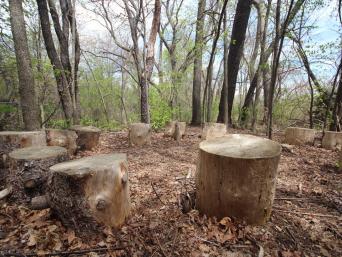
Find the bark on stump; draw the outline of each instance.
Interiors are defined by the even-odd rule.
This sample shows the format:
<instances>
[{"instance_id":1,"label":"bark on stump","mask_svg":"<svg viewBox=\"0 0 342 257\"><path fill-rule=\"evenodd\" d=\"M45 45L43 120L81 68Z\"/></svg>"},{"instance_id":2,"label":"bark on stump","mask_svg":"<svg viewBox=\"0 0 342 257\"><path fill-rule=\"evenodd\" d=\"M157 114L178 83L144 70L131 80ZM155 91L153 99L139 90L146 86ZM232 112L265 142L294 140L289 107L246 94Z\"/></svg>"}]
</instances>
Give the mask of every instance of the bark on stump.
<instances>
[{"instance_id":1,"label":"bark on stump","mask_svg":"<svg viewBox=\"0 0 342 257\"><path fill-rule=\"evenodd\" d=\"M15 150L9 153L9 173L7 179L7 184L13 187L13 192L11 196L12 199L19 202L28 202L31 198L45 193L47 179L49 175L49 169L51 166L69 159L68 151L65 148L56 146L44 146L42 147L29 147Z\"/></svg>"},{"instance_id":2,"label":"bark on stump","mask_svg":"<svg viewBox=\"0 0 342 257\"><path fill-rule=\"evenodd\" d=\"M48 146L59 146L63 147L67 149L69 153L69 155L74 155L77 149L77 145L76 141L77 139L77 135L75 131L69 130L50 129L46 129L46 138Z\"/></svg>"},{"instance_id":3,"label":"bark on stump","mask_svg":"<svg viewBox=\"0 0 342 257\"><path fill-rule=\"evenodd\" d=\"M186 122L172 121L166 126L166 128L164 133L164 137L170 137L177 141L179 141L185 135L186 129Z\"/></svg>"},{"instance_id":4,"label":"bark on stump","mask_svg":"<svg viewBox=\"0 0 342 257\"><path fill-rule=\"evenodd\" d=\"M46 146L46 139L45 132L43 131L4 131L0 132L0 167L4 166L8 157L8 153L14 150L14 149L27 147L34 146Z\"/></svg>"},{"instance_id":5,"label":"bark on stump","mask_svg":"<svg viewBox=\"0 0 342 257\"><path fill-rule=\"evenodd\" d=\"M139 146L147 144L151 144L151 136L152 130L150 124L142 123L131 123L129 127L129 144L130 146L135 145Z\"/></svg>"},{"instance_id":6,"label":"bark on stump","mask_svg":"<svg viewBox=\"0 0 342 257\"><path fill-rule=\"evenodd\" d=\"M323 138L322 143L322 147L326 149L334 150L338 149L341 150L342 144L342 132L326 131Z\"/></svg>"},{"instance_id":7,"label":"bark on stump","mask_svg":"<svg viewBox=\"0 0 342 257\"><path fill-rule=\"evenodd\" d=\"M342 169L342 152L340 149L339 154L338 159L339 157L338 164L338 169L341 173Z\"/></svg>"},{"instance_id":8,"label":"bark on stump","mask_svg":"<svg viewBox=\"0 0 342 257\"><path fill-rule=\"evenodd\" d=\"M316 131L313 129L302 128L296 127L287 127L285 131L285 143L293 145L302 145L306 144L313 145L315 140Z\"/></svg>"},{"instance_id":9,"label":"bark on stump","mask_svg":"<svg viewBox=\"0 0 342 257\"><path fill-rule=\"evenodd\" d=\"M220 123L205 123L202 133L201 137L204 141L205 140L213 138L225 136L227 131L226 124Z\"/></svg>"},{"instance_id":10,"label":"bark on stump","mask_svg":"<svg viewBox=\"0 0 342 257\"><path fill-rule=\"evenodd\" d=\"M215 216L219 219L227 216L234 217L240 220L244 220L249 224L264 224L270 216L275 192L277 171L278 163L280 158L281 146L276 142L266 139L250 135L243 135L233 134L200 142L199 162L196 177L196 205L200 212L209 216Z\"/></svg>"},{"instance_id":11,"label":"bark on stump","mask_svg":"<svg viewBox=\"0 0 342 257\"><path fill-rule=\"evenodd\" d=\"M127 163L125 154L104 154L93 156L54 165L50 168L51 174L48 184L48 192L47 196L49 205L61 220L65 226L71 227L80 232L100 229L102 225L110 226L116 228L120 227L124 222L130 211L130 202L128 178Z\"/></svg>"},{"instance_id":12,"label":"bark on stump","mask_svg":"<svg viewBox=\"0 0 342 257\"><path fill-rule=\"evenodd\" d=\"M72 127L71 126L71 130L75 131L77 135L77 145L80 150L91 150L99 144L99 141L101 130L93 126L83 126L77 125Z\"/></svg>"}]
</instances>

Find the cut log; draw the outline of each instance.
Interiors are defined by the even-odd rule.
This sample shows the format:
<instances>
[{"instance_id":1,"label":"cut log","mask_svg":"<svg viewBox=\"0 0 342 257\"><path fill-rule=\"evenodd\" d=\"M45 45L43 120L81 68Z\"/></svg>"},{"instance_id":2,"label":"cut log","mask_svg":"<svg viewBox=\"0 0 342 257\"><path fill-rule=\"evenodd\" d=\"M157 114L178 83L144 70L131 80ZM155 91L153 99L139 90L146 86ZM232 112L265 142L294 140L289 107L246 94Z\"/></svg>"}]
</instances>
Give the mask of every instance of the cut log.
<instances>
[{"instance_id":1,"label":"cut log","mask_svg":"<svg viewBox=\"0 0 342 257\"><path fill-rule=\"evenodd\" d=\"M280 158L281 146L276 142L266 139L250 135L243 135L234 134L203 141L200 145L199 162L196 177L196 206L200 212L209 216L215 216L219 219L227 216L236 218L245 221L249 224L264 224L270 216L272 206L274 198L278 163Z\"/></svg>"},{"instance_id":2,"label":"cut log","mask_svg":"<svg viewBox=\"0 0 342 257\"><path fill-rule=\"evenodd\" d=\"M101 130L93 126L84 126L76 125L70 128L77 133L77 145L80 150L91 150L96 147L99 143L99 141Z\"/></svg>"},{"instance_id":3,"label":"cut log","mask_svg":"<svg viewBox=\"0 0 342 257\"><path fill-rule=\"evenodd\" d=\"M170 137L177 141L178 141L182 138L183 138L186 132L186 122L175 121L171 121L165 128L164 137Z\"/></svg>"},{"instance_id":4,"label":"cut log","mask_svg":"<svg viewBox=\"0 0 342 257\"><path fill-rule=\"evenodd\" d=\"M68 160L69 156L67 151L65 148L56 146L45 146L41 147L29 147L15 150L9 153L9 173L6 182L13 187L13 192L10 199L24 203L30 200L30 198L44 193L46 189L46 184L49 173L49 168L53 165Z\"/></svg>"},{"instance_id":5,"label":"cut log","mask_svg":"<svg viewBox=\"0 0 342 257\"><path fill-rule=\"evenodd\" d=\"M125 154L102 154L58 164L51 167L51 177L49 178L48 197L49 205L61 220L65 226L71 227L81 232L84 230L98 230L103 225L110 226L116 228L120 227L124 222L130 211L130 202L127 163Z\"/></svg>"},{"instance_id":6,"label":"cut log","mask_svg":"<svg viewBox=\"0 0 342 257\"><path fill-rule=\"evenodd\" d=\"M69 130L50 129L46 129L46 138L48 146L59 146L63 147L67 149L69 153L69 155L74 155L77 149L77 145L76 141L77 139L77 135L75 131Z\"/></svg>"},{"instance_id":7,"label":"cut log","mask_svg":"<svg viewBox=\"0 0 342 257\"><path fill-rule=\"evenodd\" d=\"M142 123L131 123L129 127L129 145L131 146L135 145L139 146L147 144L151 144L151 136L152 130L150 124Z\"/></svg>"},{"instance_id":8,"label":"cut log","mask_svg":"<svg viewBox=\"0 0 342 257\"><path fill-rule=\"evenodd\" d=\"M316 130L312 129L303 128L295 127L287 127L285 131L285 142L286 144L295 145L303 145L307 144L309 145L313 145L315 140Z\"/></svg>"},{"instance_id":9,"label":"cut log","mask_svg":"<svg viewBox=\"0 0 342 257\"><path fill-rule=\"evenodd\" d=\"M227 129L225 124L219 123L205 123L202 133L201 138L204 140L219 137L226 135Z\"/></svg>"},{"instance_id":10,"label":"cut log","mask_svg":"<svg viewBox=\"0 0 342 257\"><path fill-rule=\"evenodd\" d=\"M5 163L8 157L8 153L14 150L14 149L27 147L34 146L46 146L46 139L45 132L43 131L2 131L0 134L0 167L5 165Z\"/></svg>"},{"instance_id":11,"label":"cut log","mask_svg":"<svg viewBox=\"0 0 342 257\"><path fill-rule=\"evenodd\" d=\"M334 150L339 149L337 150L342 150L341 148L342 146L342 132L326 131L322 140L322 147L326 149Z\"/></svg>"}]
</instances>

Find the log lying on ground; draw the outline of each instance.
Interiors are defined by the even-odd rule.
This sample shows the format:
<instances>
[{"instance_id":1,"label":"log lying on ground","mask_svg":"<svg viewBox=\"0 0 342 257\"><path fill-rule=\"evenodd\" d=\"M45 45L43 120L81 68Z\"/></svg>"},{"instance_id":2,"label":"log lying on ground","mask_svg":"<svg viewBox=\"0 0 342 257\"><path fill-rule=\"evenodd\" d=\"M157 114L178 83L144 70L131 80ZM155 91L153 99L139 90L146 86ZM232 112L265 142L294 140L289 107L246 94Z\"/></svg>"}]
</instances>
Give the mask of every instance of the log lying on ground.
<instances>
[{"instance_id":1,"label":"log lying on ground","mask_svg":"<svg viewBox=\"0 0 342 257\"><path fill-rule=\"evenodd\" d=\"M203 127L201 138L204 140L219 137L225 136L227 131L226 124L220 123L205 123L204 128Z\"/></svg>"},{"instance_id":2,"label":"log lying on ground","mask_svg":"<svg viewBox=\"0 0 342 257\"><path fill-rule=\"evenodd\" d=\"M183 138L186 132L186 122L175 121L171 121L165 128L164 137L170 137L177 141L178 141L182 138Z\"/></svg>"},{"instance_id":3,"label":"log lying on ground","mask_svg":"<svg viewBox=\"0 0 342 257\"><path fill-rule=\"evenodd\" d=\"M287 127L285 131L285 143L293 145L305 145L303 144L313 145L315 140L316 130L312 129L303 128L295 127Z\"/></svg>"},{"instance_id":4,"label":"log lying on ground","mask_svg":"<svg viewBox=\"0 0 342 257\"><path fill-rule=\"evenodd\" d=\"M277 143L273 141L250 135L243 135L233 134L204 141L200 144L199 163L196 176L196 205L200 212L210 216L215 216L219 219L227 216L236 218L240 220L244 220L249 224L264 224L270 216L275 191L278 162L280 158L281 146Z\"/></svg>"},{"instance_id":5,"label":"log lying on ground","mask_svg":"<svg viewBox=\"0 0 342 257\"><path fill-rule=\"evenodd\" d=\"M43 131L2 131L0 134L0 167L4 165L8 156L8 153L14 150L14 149L27 147L34 146L46 146L46 139L45 132Z\"/></svg>"},{"instance_id":6,"label":"log lying on ground","mask_svg":"<svg viewBox=\"0 0 342 257\"><path fill-rule=\"evenodd\" d=\"M135 145L139 146L147 144L151 144L151 136L152 130L150 124L142 123L131 123L129 127L129 144L130 146Z\"/></svg>"},{"instance_id":7,"label":"log lying on ground","mask_svg":"<svg viewBox=\"0 0 342 257\"><path fill-rule=\"evenodd\" d=\"M45 193L47 179L49 175L49 169L51 166L69 159L68 151L65 148L56 146L45 146L41 147L29 147L15 150L9 153L9 173L6 181L8 185L12 185L13 191L11 199L22 203L29 201L31 197L37 196Z\"/></svg>"},{"instance_id":8,"label":"log lying on ground","mask_svg":"<svg viewBox=\"0 0 342 257\"><path fill-rule=\"evenodd\" d=\"M77 139L77 135L75 131L69 130L51 129L47 129L46 132L46 138L48 146L59 146L63 147L67 149L69 153L69 155L74 155L77 149L77 145L76 141Z\"/></svg>"},{"instance_id":9,"label":"log lying on ground","mask_svg":"<svg viewBox=\"0 0 342 257\"><path fill-rule=\"evenodd\" d=\"M72 127L71 126L71 130L75 131L77 135L77 145L80 150L91 150L96 147L99 143L99 141L101 130L93 126L84 126L76 125Z\"/></svg>"},{"instance_id":10,"label":"log lying on ground","mask_svg":"<svg viewBox=\"0 0 342 257\"><path fill-rule=\"evenodd\" d=\"M127 163L125 154L102 154L58 164L51 167L51 176L48 183L48 202L50 207L62 221L65 226L72 227L78 231L97 230L103 225L110 226L116 228L120 227L124 222L130 211L130 201L128 179Z\"/></svg>"},{"instance_id":11,"label":"log lying on ground","mask_svg":"<svg viewBox=\"0 0 342 257\"><path fill-rule=\"evenodd\" d=\"M326 149L334 150L339 149L337 150L341 150L342 144L342 132L327 131L326 130L322 140L322 147Z\"/></svg>"}]
</instances>

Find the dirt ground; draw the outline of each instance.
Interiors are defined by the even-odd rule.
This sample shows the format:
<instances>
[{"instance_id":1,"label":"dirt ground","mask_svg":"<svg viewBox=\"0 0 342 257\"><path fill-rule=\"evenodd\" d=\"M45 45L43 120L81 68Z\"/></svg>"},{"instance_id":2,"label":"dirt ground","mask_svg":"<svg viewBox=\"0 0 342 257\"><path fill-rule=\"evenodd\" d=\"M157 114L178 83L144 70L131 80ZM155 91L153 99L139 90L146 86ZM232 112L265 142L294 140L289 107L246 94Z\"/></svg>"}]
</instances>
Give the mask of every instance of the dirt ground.
<instances>
[{"instance_id":1,"label":"dirt ground","mask_svg":"<svg viewBox=\"0 0 342 257\"><path fill-rule=\"evenodd\" d=\"M162 256L166 257L179 256L224 256L228 257L247 256L280 256L284 257L299 256L342 256L342 228L341 224L342 200L342 175L336 167L337 152L311 146L294 147L291 153L283 150L279 167L276 196L270 221L264 226L251 227L239 223L228 217L219 221L200 215L195 209L183 214L184 200L187 193L191 197L194 190L194 175L196 168L200 130L199 128L189 128L183 140L178 143L169 138L164 138L162 133L153 133L152 145L128 148L127 132L103 133L100 146L92 152L80 152L76 158L102 153L120 152L128 155L132 209L132 213L125 226L119 232L104 228L103 233L78 237L75 232L64 227L53 215L50 210L32 211L25 207L4 201L0 202L0 256L9 256L8 253L17 253L16 256L35 253L42 255L52 254L62 256L72 255L103 256ZM282 141L282 134L276 134L275 140Z\"/></svg>"}]
</instances>

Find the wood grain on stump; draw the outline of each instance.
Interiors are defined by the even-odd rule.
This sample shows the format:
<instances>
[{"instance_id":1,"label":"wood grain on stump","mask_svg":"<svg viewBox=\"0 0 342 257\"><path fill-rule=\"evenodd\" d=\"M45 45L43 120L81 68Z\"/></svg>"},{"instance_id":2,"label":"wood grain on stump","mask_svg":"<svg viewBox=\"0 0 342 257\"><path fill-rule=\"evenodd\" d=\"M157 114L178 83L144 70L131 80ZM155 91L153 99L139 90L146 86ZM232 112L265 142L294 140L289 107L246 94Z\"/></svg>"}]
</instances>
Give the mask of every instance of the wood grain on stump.
<instances>
[{"instance_id":1,"label":"wood grain on stump","mask_svg":"<svg viewBox=\"0 0 342 257\"><path fill-rule=\"evenodd\" d=\"M322 141L322 147L326 149L334 150L337 149L341 150L342 144L342 132L329 131L325 131Z\"/></svg>"},{"instance_id":2,"label":"wood grain on stump","mask_svg":"<svg viewBox=\"0 0 342 257\"><path fill-rule=\"evenodd\" d=\"M220 123L205 123L204 128L203 127L201 138L204 140L219 137L225 136L227 131L226 124Z\"/></svg>"},{"instance_id":3,"label":"wood grain on stump","mask_svg":"<svg viewBox=\"0 0 342 257\"><path fill-rule=\"evenodd\" d=\"M203 141L200 145L199 162L196 177L196 205L200 212L209 216L215 216L219 219L227 216L236 218L240 220L244 220L249 224L264 224L270 216L272 204L274 198L278 163L280 158L281 146L276 142L262 138L250 135L243 135L234 134Z\"/></svg>"},{"instance_id":4,"label":"wood grain on stump","mask_svg":"<svg viewBox=\"0 0 342 257\"><path fill-rule=\"evenodd\" d=\"M30 200L30 198L44 193L46 189L46 184L49 173L49 169L51 166L69 159L68 153L65 148L56 146L44 146L42 147L28 147L12 151L9 155L9 173L7 179L7 184L13 187L13 191L11 198L16 201L22 202L26 202Z\"/></svg>"},{"instance_id":5,"label":"wood grain on stump","mask_svg":"<svg viewBox=\"0 0 342 257\"><path fill-rule=\"evenodd\" d=\"M303 128L295 127L287 127L285 131L285 143L293 145L302 145L306 144L313 145L315 140L316 130L312 129Z\"/></svg>"},{"instance_id":6,"label":"wood grain on stump","mask_svg":"<svg viewBox=\"0 0 342 257\"><path fill-rule=\"evenodd\" d=\"M151 136L152 130L150 124L142 123L131 123L129 127L129 136L128 134L129 140L129 144L130 146L135 145L139 146L147 144L151 144Z\"/></svg>"},{"instance_id":7,"label":"wood grain on stump","mask_svg":"<svg viewBox=\"0 0 342 257\"><path fill-rule=\"evenodd\" d=\"M46 139L45 132L43 131L4 131L0 132L0 166L4 165L8 156L8 153L14 150L14 149L27 147L34 146L46 146Z\"/></svg>"},{"instance_id":8,"label":"wood grain on stump","mask_svg":"<svg viewBox=\"0 0 342 257\"><path fill-rule=\"evenodd\" d=\"M125 154L100 154L102 155L93 156L54 165L50 168L51 172L51 176L48 183L48 192L47 196L49 205L66 226L74 228L78 231L97 230L103 225L110 226L116 228L120 227L124 222L130 211L130 201L127 163Z\"/></svg>"},{"instance_id":9,"label":"wood grain on stump","mask_svg":"<svg viewBox=\"0 0 342 257\"><path fill-rule=\"evenodd\" d=\"M71 130L75 131L78 137L77 140L77 145L80 150L91 150L96 147L99 143L99 141L101 130L93 126L84 126L76 125L72 127L71 126Z\"/></svg>"},{"instance_id":10,"label":"wood grain on stump","mask_svg":"<svg viewBox=\"0 0 342 257\"><path fill-rule=\"evenodd\" d=\"M75 153L77 149L77 145L76 141L77 139L77 135L75 131L69 130L51 129L47 129L46 132L46 136L47 144L50 146L59 146L63 147L67 149L70 155L76 154Z\"/></svg>"}]
</instances>

